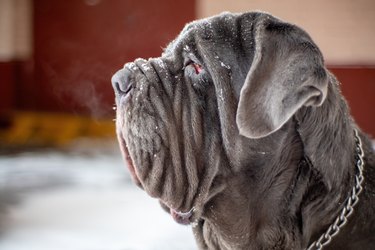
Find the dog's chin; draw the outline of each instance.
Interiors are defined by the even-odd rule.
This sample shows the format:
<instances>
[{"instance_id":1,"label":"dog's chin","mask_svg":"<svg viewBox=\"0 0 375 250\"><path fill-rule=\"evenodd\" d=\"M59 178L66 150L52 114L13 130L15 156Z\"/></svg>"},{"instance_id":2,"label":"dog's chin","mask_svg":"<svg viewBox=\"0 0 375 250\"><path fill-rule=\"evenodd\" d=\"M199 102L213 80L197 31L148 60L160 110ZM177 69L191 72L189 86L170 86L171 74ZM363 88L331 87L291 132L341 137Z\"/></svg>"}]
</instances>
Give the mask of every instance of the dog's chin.
<instances>
[{"instance_id":1,"label":"dog's chin","mask_svg":"<svg viewBox=\"0 0 375 250\"><path fill-rule=\"evenodd\" d=\"M120 121L125 121L121 115L125 115L119 112L118 116L120 117L116 121L120 122L116 124L117 128L117 135L122 155L130 173L132 180L137 186L146 191L151 191L147 187L142 178L142 174L136 171L142 166L139 166L140 162L133 160L130 153L129 154L129 150L132 152L132 148L129 149L126 140L126 134L127 132L124 126ZM159 194L153 194L152 192L148 194L154 198L158 198L163 209L170 214L173 219L178 223L184 225L188 225L192 222L195 209L194 207L188 208L179 208L175 207L176 203L162 199ZM126 100L127 103L130 100Z\"/></svg>"},{"instance_id":2,"label":"dog's chin","mask_svg":"<svg viewBox=\"0 0 375 250\"><path fill-rule=\"evenodd\" d=\"M165 211L169 213L176 222L183 225L188 225L192 222L190 220L192 216L195 209L193 208L186 212L178 211L175 209L168 206L161 200L159 200L162 207ZM121 145L123 155L126 162L133 181L136 185L143 189L144 189L138 176L132 160L129 153L126 145L125 140L122 140Z\"/></svg>"},{"instance_id":3,"label":"dog's chin","mask_svg":"<svg viewBox=\"0 0 375 250\"><path fill-rule=\"evenodd\" d=\"M193 213L195 209L193 208L186 212L177 211L177 210L168 206L161 200L159 200L162 207L165 211L169 213L176 222L183 225L188 225L192 222L190 220L192 217ZM133 181L136 185L143 189L144 189L138 176L132 160L129 153L128 149L126 145L125 140L121 139L121 148L124 158L126 162Z\"/></svg>"}]
</instances>

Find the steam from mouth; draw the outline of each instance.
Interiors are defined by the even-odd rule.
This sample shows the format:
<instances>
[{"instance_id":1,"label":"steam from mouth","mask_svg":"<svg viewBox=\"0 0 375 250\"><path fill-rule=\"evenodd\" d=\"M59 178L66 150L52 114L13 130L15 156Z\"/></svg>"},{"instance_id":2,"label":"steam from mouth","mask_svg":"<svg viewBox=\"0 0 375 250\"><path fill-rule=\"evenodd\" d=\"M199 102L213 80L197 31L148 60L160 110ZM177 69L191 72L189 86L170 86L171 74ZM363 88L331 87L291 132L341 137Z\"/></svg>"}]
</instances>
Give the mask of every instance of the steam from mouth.
<instances>
[{"instance_id":1,"label":"steam from mouth","mask_svg":"<svg viewBox=\"0 0 375 250\"><path fill-rule=\"evenodd\" d=\"M107 66L101 63L92 64L92 63L82 59L78 61L72 62L70 66L66 68L58 68L52 64L42 63L41 64L42 69L48 78L53 97L62 105L69 107L72 111L89 115L91 118L98 119L106 118L111 116L111 109L112 103L108 102L108 100L112 100L112 95L103 90L102 83L108 81L108 74L106 73L111 71ZM87 65L91 65L89 69L87 69ZM81 71L84 67L85 71ZM100 74L97 72L103 72Z\"/></svg>"}]
</instances>

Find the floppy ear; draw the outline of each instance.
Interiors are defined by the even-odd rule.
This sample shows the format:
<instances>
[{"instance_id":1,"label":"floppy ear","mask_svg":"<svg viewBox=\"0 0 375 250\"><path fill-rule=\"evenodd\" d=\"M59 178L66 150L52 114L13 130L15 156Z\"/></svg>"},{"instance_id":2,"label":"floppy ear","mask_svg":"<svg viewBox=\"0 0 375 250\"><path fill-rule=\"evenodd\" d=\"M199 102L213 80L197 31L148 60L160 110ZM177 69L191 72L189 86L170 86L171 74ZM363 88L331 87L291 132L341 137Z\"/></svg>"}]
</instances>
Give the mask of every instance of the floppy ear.
<instances>
[{"instance_id":1,"label":"floppy ear","mask_svg":"<svg viewBox=\"0 0 375 250\"><path fill-rule=\"evenodd\" d=\"M320 106L324 101L327 93L328 79L322 56L319 50L308 35L298 27L280 21L267 15L267 17L261 20L255 26L255 33L254 37L255 45L254 57L240 94L236 120L240 134L250 138L259 138L264 137L278 130L294 115L297 110L303 106Z\"/></svg>"}]
</instances>

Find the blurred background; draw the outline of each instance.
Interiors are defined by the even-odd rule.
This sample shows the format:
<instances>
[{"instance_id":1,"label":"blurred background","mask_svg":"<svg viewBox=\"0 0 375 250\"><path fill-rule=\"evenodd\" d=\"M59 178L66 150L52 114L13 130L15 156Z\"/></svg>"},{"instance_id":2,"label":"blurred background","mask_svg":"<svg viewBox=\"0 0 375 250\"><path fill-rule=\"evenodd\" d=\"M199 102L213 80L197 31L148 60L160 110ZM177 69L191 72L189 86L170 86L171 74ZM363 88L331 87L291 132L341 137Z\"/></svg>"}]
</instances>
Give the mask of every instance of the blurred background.
<instances>
[{"instance_id":1,"label":"blurred background","mask_svg":"<svg viewBox=\"0 0 375 250\"><path fill-rule=\"evenodd\" d=\"M117 147L114 130L114 98L110 82L111 76L127 62L139 57L149 58L158 56L171 39L175 37L187 22L226 11L239 12L258 10L266 11L286 21L297 24L308 32L323 52L327 66L340 79L343 93L350 105L352 114L362 129L375 137L375 0L323 0L309 1L287 0L282 1L260 0L197 0L185 1L161 0L0 0L0 250L75 249L79 250L170 249L195 249L190 228L176 225L169 216L160 209L156 200L151 199L132 185Z\"/></svg>"}]
</instances>

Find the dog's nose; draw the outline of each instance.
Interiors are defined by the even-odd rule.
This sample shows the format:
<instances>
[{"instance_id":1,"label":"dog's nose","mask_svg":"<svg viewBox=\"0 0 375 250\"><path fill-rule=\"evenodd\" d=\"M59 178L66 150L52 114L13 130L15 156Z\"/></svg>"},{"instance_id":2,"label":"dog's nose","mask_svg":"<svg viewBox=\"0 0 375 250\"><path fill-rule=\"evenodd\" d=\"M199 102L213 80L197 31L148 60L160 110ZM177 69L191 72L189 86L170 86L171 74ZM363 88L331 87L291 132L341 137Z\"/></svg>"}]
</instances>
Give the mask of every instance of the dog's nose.
<instances>
[{"instance_id":1,"label":"dog's nose","mask_svg":"<svg viewBox=\"0 0 375 250\"><path fill-rule=\"evenodd\" d=\"M131 77L131 73L128 69L124 68L116 72L112 77L111 81L116 95L118 95L127 94L132 88Z\"/></svg>"}]
</instances>

